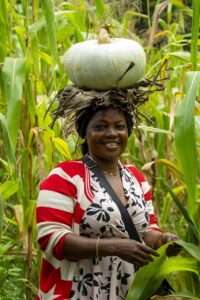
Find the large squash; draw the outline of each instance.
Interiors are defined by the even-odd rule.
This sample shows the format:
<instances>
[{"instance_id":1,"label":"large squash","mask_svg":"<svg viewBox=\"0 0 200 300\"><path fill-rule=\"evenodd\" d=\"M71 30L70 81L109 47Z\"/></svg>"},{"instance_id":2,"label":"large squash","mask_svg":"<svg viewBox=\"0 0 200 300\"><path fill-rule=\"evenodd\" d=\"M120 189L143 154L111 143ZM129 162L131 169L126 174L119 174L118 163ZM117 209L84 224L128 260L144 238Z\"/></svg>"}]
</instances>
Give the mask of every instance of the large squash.
<instances>
[{"instance_id":1,"label":"large squash","mask_svg":"<svg viewBox=\"0 0 200 300\"><path fill-rule=\"evenodd\" d=\"M109 39L104 30L101 34L98 40L89 40L75 44L64 54L64 66L71 81L77 86L81 88L103 90L114 88L128 88L143 77L146 63L146 58L145 53L141 45L135 41L129 39L119 38L115 38Z\"/></svg>"}]
</instances>

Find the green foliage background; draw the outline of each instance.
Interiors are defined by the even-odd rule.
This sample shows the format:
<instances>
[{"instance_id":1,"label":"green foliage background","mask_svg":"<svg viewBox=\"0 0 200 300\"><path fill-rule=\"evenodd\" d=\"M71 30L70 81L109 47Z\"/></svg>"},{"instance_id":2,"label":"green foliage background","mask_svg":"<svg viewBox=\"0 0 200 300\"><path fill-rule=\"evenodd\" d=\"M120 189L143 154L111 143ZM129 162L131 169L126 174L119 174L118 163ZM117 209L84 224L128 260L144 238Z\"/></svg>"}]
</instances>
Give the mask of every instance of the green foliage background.
<instances>
[{"instance_id":1,"label":"green foliage background","mask_svg":"<svg viewBox=\"0 0 200 300\"><path fill-rule=\"evenodd\" d=\"M36 245L35 208L39 183L56 163L62 160L80 157L80 152L76 146L78 138L74 135L66 136L63 130L63 121L59 119L52 130L49 126L52 120L51 114L46 112L56 93L70 83L63 69L62 57L67 48L77 42L90 38L95 38L102 25L107 28L112 36L121 36L135 39L141 42L146 49L148 63L145 76L151 77L158 71L163 63L167 62L162 70L162 77L169 77L165 84L165 89L162 93L155 92L141 110L141 115L145 115L130 138L128 148L122 159L133 162L144 170L153 186L155 197L155 205L162 228L176 232L187 243L182 245L187 250L183 255L186 259L179 260L176 267L176 261L169 262L161 268L165 274L174 273L170 280L182 294L190 293L190 298L200 299L199 258L193 247L199 246L200 237L199 224L199 179L200 121L199 88L200 78L199 69L200 63L199 52L199 26L200 4L199 0L189 1L180 0L162 1L139 0L131 1L76 0L72 1L50 0L0 0L0 158L0 299L33 299L37 290L40 255ZM137 290L138 294L130 294L129 299L147 299L149 289L146 285L146 295L139 293L143 288L138 279L130 292ZM147 273L152 275L150 266ZM175 267L171 270L170 263ZM54 102L51 111L56 106Z\"/></svg>"}]
</instances>

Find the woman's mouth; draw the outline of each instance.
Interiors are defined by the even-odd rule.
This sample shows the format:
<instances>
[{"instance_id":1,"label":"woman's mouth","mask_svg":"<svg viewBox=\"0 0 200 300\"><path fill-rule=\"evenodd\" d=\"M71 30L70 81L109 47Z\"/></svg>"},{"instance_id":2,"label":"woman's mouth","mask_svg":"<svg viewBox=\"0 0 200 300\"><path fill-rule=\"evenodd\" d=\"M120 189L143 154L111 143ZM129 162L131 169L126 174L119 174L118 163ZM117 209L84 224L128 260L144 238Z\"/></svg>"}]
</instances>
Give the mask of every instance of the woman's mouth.
<instances>
[{"instance_id":1,"label":"woman's mouth","mask_svg":"<svg viewBox=\"0 0 200 300\"><path fill-rule=\"evenodd\" d=\"M114 149L119 148L119 143L117 142L108 142L104 143L104 146L109 149Z\"/></svg>"}]
</instances>

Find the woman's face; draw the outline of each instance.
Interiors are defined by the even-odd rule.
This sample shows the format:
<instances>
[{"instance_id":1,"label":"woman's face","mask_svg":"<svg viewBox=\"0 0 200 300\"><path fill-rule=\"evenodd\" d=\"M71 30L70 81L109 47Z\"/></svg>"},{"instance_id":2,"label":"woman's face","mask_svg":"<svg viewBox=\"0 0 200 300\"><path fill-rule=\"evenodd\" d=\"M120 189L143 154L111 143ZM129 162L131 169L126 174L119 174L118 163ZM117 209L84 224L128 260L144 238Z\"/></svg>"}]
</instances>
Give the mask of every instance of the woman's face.
<instances>
[{"instance_id":1,"label":"woman's face","mask_svg":"<svg viewBox=\"0 0 200 300\"><path fill-rule=\"evenodd\" d=\"M128 132L127 123L124 115L121 111L111 108L107 108L109 109L102 110L96 113L89 123L87 128L86 135L86 139L88 146L90 156L91 154L95 158L106 160L114 160L118 159L125 149L127 143L128 137Z\"/></svg>"}]
</instances>

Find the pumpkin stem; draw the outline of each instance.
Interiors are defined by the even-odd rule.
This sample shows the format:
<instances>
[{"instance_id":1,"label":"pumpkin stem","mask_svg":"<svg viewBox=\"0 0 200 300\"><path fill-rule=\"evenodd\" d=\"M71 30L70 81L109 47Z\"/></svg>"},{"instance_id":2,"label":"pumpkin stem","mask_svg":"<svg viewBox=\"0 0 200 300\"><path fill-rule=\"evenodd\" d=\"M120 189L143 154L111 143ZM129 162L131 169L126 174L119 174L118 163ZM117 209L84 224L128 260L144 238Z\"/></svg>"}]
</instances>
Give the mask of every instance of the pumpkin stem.
<instances>
[{"instance_id":1,"label":"pumpkin stem","mask_svg":"<svg viewBox=\"0 0 200 300\"><path fill-rule=\"evenodd\" d=\"M98 42L99 44L103 44L110 43L111 41L108 31L104 28L101 28L100 32L98 36Z\"/></svg>"}]
</instances>

